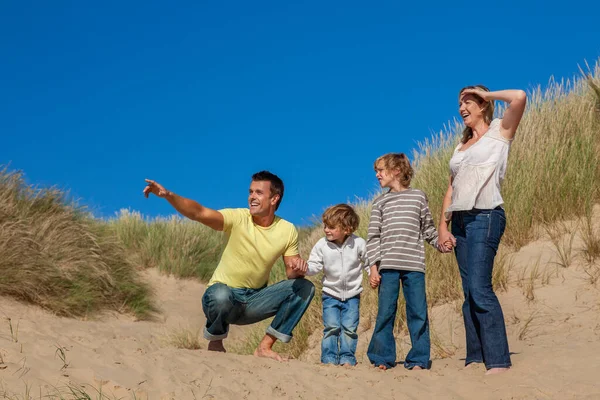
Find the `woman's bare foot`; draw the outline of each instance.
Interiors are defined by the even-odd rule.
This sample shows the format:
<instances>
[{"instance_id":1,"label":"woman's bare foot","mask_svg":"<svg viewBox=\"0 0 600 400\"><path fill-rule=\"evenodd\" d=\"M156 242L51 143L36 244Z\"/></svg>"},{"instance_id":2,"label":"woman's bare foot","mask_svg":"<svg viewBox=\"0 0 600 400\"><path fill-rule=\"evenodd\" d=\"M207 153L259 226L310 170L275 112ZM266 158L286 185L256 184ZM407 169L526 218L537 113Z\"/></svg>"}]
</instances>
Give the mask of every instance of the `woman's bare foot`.
<instances>
[{"instance_id":1,"label":"woman's bare foot","mask_svg":"<svg viewBox=\"0 0 600 400\"><path fill-rule=\"evenodd\" d=\"M485 374L485 375L489 375L500 374L505 372L509 370L509 368L492 368L488 370L487 370Z\"/></svg>"},{"instance_id":2,"label":"woman's bare foot","mask_svg":"<svg viewBox=\"0 0 600 400\"><path fill-rule=\"evenodd\" d=\"M226 350L223 344L223 340L212 340L214 341L210 341L208 345L208 349L209 351L224 352L225 354Z\"/></svg>"},{"instance_id":3,"label":"woman's bare foot","mask_svg":"<svg viewBox=\"0 0 600 400\"><path fill-rule=\"evenodd\" d=\"M482 364L479 362L472 362L463 367L463 369L474 369L480 366Z\"/></svg>"},{"instance_id":4,"label":"woman's bare foot","mask_svg":"<svg viewBox=\"0 0 600 400\"><path fill-rule=\"evenodd\" d=\"M280 362L287 361L277 353L271 349L277 339L273 336L266 334L257 348L254 353L254 356L273 359Z\"/></svg>"}]
</instances>

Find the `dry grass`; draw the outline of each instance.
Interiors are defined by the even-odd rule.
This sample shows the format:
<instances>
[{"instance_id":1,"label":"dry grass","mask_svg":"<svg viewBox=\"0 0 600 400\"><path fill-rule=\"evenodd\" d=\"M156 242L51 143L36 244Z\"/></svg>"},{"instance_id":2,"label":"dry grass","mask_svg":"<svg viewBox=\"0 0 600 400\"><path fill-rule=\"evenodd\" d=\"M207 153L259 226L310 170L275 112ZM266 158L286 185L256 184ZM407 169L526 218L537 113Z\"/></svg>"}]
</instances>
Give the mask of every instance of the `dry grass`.
<instances>
[{"instance_id":1,"label":"dry grass","mask_svg":"<svg viewBox=\"0 0 600 400\"><path fill-rule=\"evenodd\" d=\"M174 330L169 334L167 336L167 342L171 345L177 348L182 349L197 350L205 347L204 341L201 334L202 329L200 328L193 330L194 329L184 328L180 327L180 328Z\"/></svg>"},{"instance_id":2,"label":"dry grass","mask_svg":"<svg viewBox=\"0 0 600 400\"><path fill-rule=\"evenodd\" d=\"M79 385L72 382L62 386L57 386L45 385L44 389L40 388L36 390L29 384L25 383L24 388L21 394L17 394L12 390L5 389L0 383L0 399L13 400L123 400L127 399L134 400L138 399L135 392L125 398L107 394L103 390L101 386L97 387L90 385Z\"/></svg>"},{"instance_id":3,"label":"dry grass","mask_svg":"<svg viewBox=\"0 0 600 400\"><path fill-rule=\"evenodd\" d=\"M112 231L129 251L133 261L137 264L147 268L156 267L162 272L180 277L194 277L204 281L209 279L217 265L224 245L223 234L215 231L199 223L187 220L177 216L166 218L145 219L138 213L122 209L117 218L110 220L108 225Z\"/></svg>"},{"instance_id":4,"label":"dry grass","mask_svg":"<svg viewBox=\"0 0 600 400\"><path fill-rule=\"evenodd\" d=\"M557 261L553 262L557 265L563 268L568 268L573 262L574 258L573 245L577 230L577 226L567 226L564 222L560 221L555 223L546 225L545 228L554 246L554 251L557 256Z\"/></svg>"},{"instance_id":5,"label":"dry grass","mask_svg":"<svg viewBox=\"0 0 600 400\"><path fill-rule=\"evenodd\" d=\"M584 246L583 249L583 254L588 263L592 264L600 255L600 228L595 228L592 219L592 212L587 212L580 222L582 229L581 233Z\"/></svg>"},{"instance_id":6,"label":"dry grass","mask_svg":"<svg viewBox=\"0 0 600 400\"><path fill-rule=\"evenodd\" d=\"M538 317L538 313L537 310L531 313L528 317L523 320L523 323L519 330L518 337L519 340L526 340L531 337L535 327L535 321Z\"/></svg>"},{"instance_id":7,"label":"dry grass","mask_svg":"<svg viewBox=\"0 0 600 400\"><path fill-rule=\"evenodd\" d=\"M6 295L38 305L60 315L71 316L83 316L102 309L132 312L140 318L148 317L154 310L150 300L150 288L140 280L134 266L127 261L126 252L116 237L108 232L106 224L91 218L82 207L68 200L65 193L55 188L39 189L27 185L19 172L10 172L5 168L0 170L0 295Z\"/></svg>"}]
</instances>

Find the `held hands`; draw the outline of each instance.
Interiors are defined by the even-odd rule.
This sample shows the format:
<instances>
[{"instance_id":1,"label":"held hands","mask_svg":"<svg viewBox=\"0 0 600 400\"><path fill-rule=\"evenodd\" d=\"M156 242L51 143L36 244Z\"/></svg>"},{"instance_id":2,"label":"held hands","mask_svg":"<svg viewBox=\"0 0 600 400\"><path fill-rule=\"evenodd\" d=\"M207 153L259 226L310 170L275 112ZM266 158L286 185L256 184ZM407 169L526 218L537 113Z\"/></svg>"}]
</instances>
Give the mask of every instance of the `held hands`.
<instances>
[{"instance_id":1,"label":"held hands","mask_svg":"<svg viewBox=\"0 0 600 400\"><path fill-rule=\"evenodd\" d=\"M378 271L377 265L374 265L370 267L370 269L369 282L371 287L374 289L378 287L381 281L381 277Z\"/></svg>"},{"instance_id":2,"label":"held hands","mask_svg":"<svg viewBox=\"0 0 600 400\"><path fill-rule=\"evenodd\" d=\"M306 274L308 270L308 264L305 260L300 257L298 257L292 262L291 269L302 275Z\"/></svg>"},{"instance_id":3,"label":"held hands","mask_svg":"<svg viewBox=\"0 0 600 400\"><path fill-rule=\"evenodd\" d=\"M169 192L161 185L154 181L147 179L144 180L147 182L147 186L144 188L143 193L146 198L148 198L150 193L152 193L157 196L159 197L163 197L163 198L167 196Z\"/></svg>"},{"instance_id":4,"label":"held hands","mask_svg":"<svg viewBox=\"0 0 600 400\"><path fill-rule=\"evenodd\" d=\"M437 249L442 253L447 253L451 252L456 245L456 239L449 231L445 230L439 232L438 240L437 245Z\"/></svg>"}]
</instances>

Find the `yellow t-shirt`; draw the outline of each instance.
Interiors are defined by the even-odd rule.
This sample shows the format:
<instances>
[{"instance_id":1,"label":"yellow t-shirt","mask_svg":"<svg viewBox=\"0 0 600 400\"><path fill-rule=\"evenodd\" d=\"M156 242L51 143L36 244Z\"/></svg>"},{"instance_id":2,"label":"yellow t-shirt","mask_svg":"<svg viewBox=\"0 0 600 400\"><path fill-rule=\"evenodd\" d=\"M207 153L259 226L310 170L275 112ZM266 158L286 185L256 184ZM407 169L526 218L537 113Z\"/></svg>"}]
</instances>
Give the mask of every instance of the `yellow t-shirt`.
<instances>
[{"instance_id":1,"label":"yellow t-shirt","mask_svg":"<svg viewBox=\"0 0 600 400\"><path fill-rule=\"evenodd\" d=\"M262 227L254 224L249 209L224 209L219 211L224 217L224 231L227 237L227 242L219 263L210 280L208 286L217 283L222 283L234 288L247 288L258 289L267 284L271 269L280 256L293 256L298 254L298 233L293 224L276 216L272 224L268 227Z\"/></svg>"}]
</instances>

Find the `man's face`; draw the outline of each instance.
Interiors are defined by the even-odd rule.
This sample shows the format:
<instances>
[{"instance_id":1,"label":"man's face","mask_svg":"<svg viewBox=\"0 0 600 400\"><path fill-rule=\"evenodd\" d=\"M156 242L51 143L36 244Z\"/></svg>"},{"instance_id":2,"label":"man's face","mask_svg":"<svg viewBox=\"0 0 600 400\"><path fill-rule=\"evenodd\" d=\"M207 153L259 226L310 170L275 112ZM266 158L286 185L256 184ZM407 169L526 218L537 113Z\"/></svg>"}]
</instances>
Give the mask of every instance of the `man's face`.
<instances>
[{"instance_id":1,"label":"man's face","mask_svg":"<svg viewBox=\"0 0 600 400\"><path fill-rule=\"evenodd\" d=\"M252 181L250 187L248 201L250 213L253 216L267 216L275 212L275 206L279 197L278 195L272 195L271 190L271 183L268 181Z\"/></svg>"}]
</instances>

